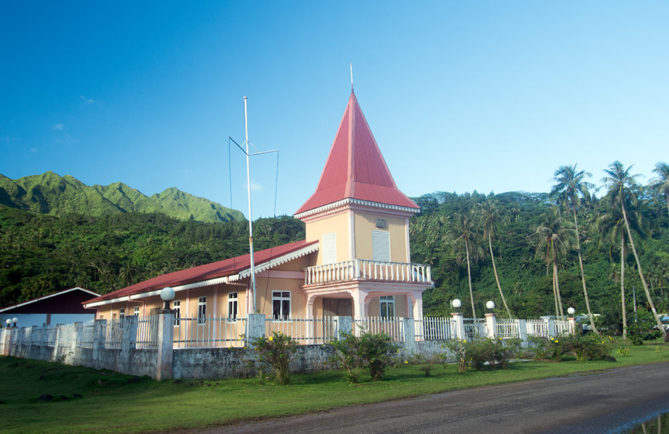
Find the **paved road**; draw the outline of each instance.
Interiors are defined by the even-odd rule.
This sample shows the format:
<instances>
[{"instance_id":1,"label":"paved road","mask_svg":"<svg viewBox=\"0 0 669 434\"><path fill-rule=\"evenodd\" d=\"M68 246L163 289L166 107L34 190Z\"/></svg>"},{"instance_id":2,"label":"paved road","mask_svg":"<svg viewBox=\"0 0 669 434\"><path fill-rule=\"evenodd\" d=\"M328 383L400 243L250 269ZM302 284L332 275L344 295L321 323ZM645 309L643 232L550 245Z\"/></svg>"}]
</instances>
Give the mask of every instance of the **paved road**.
<instances>
[{"instance_id":1,"label":"paved road","mask_svg":"<svg viewBox=\"0 0 669 434\"><path fill-rule=\"evenodd\" d=\"M669 362L629 367L608 371L464 390L384 403L342 408L319 413L218 427L206 432L265 433L401 433L409 432L426 433L478 433L482 432L505 433L532 432L575 433L588 433L609 432L629 421L643 419L654 414L669 411Z\"/></svg>"}]
</instances>

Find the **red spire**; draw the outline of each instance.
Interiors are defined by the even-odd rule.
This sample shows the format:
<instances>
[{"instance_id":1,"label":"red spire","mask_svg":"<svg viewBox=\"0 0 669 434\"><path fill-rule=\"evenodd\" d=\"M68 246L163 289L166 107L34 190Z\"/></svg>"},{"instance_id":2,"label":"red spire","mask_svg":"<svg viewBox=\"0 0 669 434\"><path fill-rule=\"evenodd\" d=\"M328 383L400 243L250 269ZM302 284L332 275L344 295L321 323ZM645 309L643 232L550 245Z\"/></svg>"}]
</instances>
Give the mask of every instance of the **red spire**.
<instances>
[{"instance_id":1,"label":"red spire","mask_svg":"<svg viewBox=\"0 0 669 434\"><path fill-rule=\"evenodd\" d=\"M418 209L417 205L397 188L353 92L352 91L348 103L315 193L304 203L296 213L297 214L348 198Z\"/></svg>"}]
</instances>

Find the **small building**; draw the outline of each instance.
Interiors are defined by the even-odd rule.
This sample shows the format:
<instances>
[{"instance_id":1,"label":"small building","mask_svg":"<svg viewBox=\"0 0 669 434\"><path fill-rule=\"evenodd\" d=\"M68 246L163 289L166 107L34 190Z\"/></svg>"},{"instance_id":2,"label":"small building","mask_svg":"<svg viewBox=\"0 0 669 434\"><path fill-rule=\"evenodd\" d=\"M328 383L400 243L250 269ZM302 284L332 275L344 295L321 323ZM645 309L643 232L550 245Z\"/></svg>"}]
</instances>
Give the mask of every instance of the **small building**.
<instances>
[{"instance_id":1,"label":"small building","mask_svg":"<svg viewBox=\"0 0 669 434\"><path fill-rule=\"evenodd\" d=\"M16 317L18 327L47 326L95 320L96 309L85 308L82 304L101 295L83 288L76 287L0 309L0 323L4 327L8 318L13 321Z\"/></svg>"},{"instance_id":2,"label":"small building","mask_svg":"<svg viewBox=\"0 0 669 434\"><path fill-rule=\"evenodd\" d=\"M256 294L256 311L266 315L267 319L314 318L330 316L373 317L411 317L422 320L422 292L433 285L429 265L411 263L409 220L420 208L397 188L355 96L352 92L315 192L293 215L306 224L306 236L303 240L255 252ZM204 325L209 317L234 319L253 312L253 295L250 282L250 255L244 255L159 276L87 301L84 307L97 310L97 319L118 319L128 315L147 316L162 307L159 292L167 286L174 288L175 298L171 304L178 318L197 318L197 323Z\"/></svg>"}]
</instances>

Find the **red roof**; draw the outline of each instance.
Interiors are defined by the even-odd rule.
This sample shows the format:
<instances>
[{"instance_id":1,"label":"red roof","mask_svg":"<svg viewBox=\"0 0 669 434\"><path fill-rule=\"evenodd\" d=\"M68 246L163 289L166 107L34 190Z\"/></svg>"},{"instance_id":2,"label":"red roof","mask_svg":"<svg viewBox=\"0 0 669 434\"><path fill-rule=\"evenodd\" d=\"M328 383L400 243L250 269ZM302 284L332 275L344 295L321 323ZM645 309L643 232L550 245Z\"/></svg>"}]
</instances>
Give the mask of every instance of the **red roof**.
<instances>
[{"instance_id":1,"label":"red roof","mask_svg":"<svg viewBox=\"0 0 669 434\"><path fill-rule=\"evenodd\" d=\"M348 103L315 193L295 212L297 214L348 198L363 200L411 208L419 208L415 203L401 192L396 186L393 179L353 92L352 91Z\"/></svg>"},{"instance_id":2,"label":"red roof","mask_svg":"<svg viewBox=\"0 0 669 434\"><path fill-rule=\"evenodd\" d=\"M158 276L154 278L111 292L99 297L86 301L85 304L124 297L161 289L168 286L178 286L210 279L234 275L250 267L250 254L244 255ZM259 265L263 263L293 252L316 243L317 241L308 242L302 240L255 252L254 257L255 264Z\"/></svg>"}]
</instances>

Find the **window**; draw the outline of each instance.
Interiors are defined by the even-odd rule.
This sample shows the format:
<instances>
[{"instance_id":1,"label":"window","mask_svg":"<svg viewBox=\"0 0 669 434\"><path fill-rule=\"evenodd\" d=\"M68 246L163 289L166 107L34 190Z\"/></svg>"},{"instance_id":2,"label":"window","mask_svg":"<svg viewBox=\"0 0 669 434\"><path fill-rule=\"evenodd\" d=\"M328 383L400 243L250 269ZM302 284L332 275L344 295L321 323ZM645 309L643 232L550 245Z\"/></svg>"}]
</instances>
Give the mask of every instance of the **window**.
<instances>
[{"instance_id":1,"label":"window","mask_svg":"<svg viewBox=\"0 0 669 434\"><path fill-rule=\"evenodd\" d=\"M290 315L290 291L272 291L273 315L273 319L277 320L287 320Z\"/></svg>"},{"instance_id":2,"label":"window","mask_svg":"<svg viewBox=\"0 0 669 434\"><path fill-rule=\"evenodd\" d=\"M134 316L139 316L140 310L141 309L137 306L135 307L134 308Z\"/></svg>"},{"instance_id":3,"label":"window","mask_svg":"<svg viewBox=\"0 0 669 434\"><path fill-rule=\"evenodd\" d=\"M174 326L179 326L180 324L180 301L176 300L178 301L173 301L173 308L172 308L174 312Z\"/></svg>"},{"instance_id":4,"label":"window","mask_svg":"<svg viewBox=\"0 0 669 434\"><path fill-rule=\"evenodd\" d=\"M119 311L119 319L122 320L124 319L125 315L125 308L120 308Z\"/></svg>"},{"instance_id":5,"label":"window","mask_svg":"<svg viewBox=\"0 0 669 434\"><path fill-rule=\"evenodd\" d=\"M231 320L236 320L237 318L238 306L238 296L237 292L233 292L228 294L228 319Z\"/></svg>"},{"instance_id":6,"label":"window","mask_svg":"<svg viewBox=\"0 0 669 434\"><path fill-rule=\"evenodd\" d=\"M390 236L389 232L385 231L378 231L374 230L372 233L372 240L373 260L375 261L390 262Z\"/></svg>"},{"instance_id":7,"label":"window","mask_svg":"<svg viewBox=\"0 0 669 434\"><path fill-rule=\"evenodd\" d=\"M200 297L198 300L198 324L201 325L206 323L206 304L207 300L206 297Z\"/></svg>"},{"instance_id":8,"label":"window","mask_svg":"<svg viewBox=\"0 0 669 434\"><path fill-rule=\"evenodd\" d=\"M323 259L323 264L329 264L337 262L336 251L336 233L334 232L324 234L322 239Z\"/></svg>"},{"instance_id":9,"label":"window","mask_svg":"<svg viewBox=\"0 0 669 434\"><path fill-rule=\"evenodd\" d=\"M380 296L380 316L383 318L391 318L395 316L395 300L394 296Z\"/></svg>"}]
</instances>

